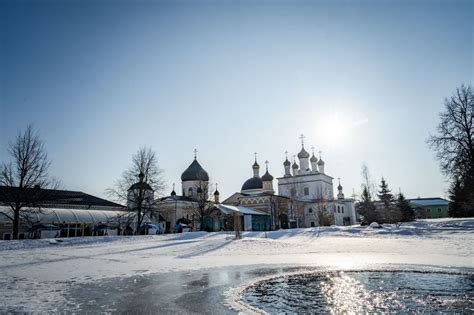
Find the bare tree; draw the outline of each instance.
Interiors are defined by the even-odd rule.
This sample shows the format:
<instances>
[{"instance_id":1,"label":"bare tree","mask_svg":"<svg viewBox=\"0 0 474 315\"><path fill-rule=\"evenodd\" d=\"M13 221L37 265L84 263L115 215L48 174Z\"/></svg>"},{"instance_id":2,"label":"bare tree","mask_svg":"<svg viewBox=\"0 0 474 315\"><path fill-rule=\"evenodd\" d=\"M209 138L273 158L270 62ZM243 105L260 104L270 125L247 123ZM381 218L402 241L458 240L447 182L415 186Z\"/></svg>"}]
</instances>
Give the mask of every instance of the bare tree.
<instances>
[{"instance_id":1,"label":"bare tree","mask_svg":"<svg viewBox=\"0 0 474 315\"><path fill-rule=\"evenodd\" d=\"M196 184L194 191L196 191L196 195L194 199L194 202L190 202L189 209L192 213L194 217L198 220L200 225L199 229L204 231L205 227L205 218L210 214L210 210L215 206L213 201L209 199L209 192L212 186L209 182L205 181L201 181Z\"/></svg>"},{"instance_id":2,"label":"bare tree","mask_svg":"<svg viewBox=\"0 0 474 315\"><path fill-rule=\"evenodd\" d=\"M48 174L48 170L50 166L50 162L44 148L44 144L35 130L32 125L28 125L24 132L20 131L14 142L9 143L8 152L12 160L10 163L3 163L0 172L0 186L4 186L0 189L0 199L4 201L10 208L12 212L1 211L0 214L12 221L13 229L13 239L18 239L19 233L19 228L22 223L29 221L29 217L35 212L41 212L42 207L44 202L51 197L52 189L56 189L59 185L58 181L51 179Z\"/></svg>"},{"instance_id":3,"label":"bare tree","mask_svg":"<svg viewBox=\"0 0 474 315\"><path fill-rule=\"evenodd\" d=\"M445 100L445 112L440 113L440 122L438 126L436 135L431 135L427 141L429 145L436 153L437 158L440 162L442 172L447 176L451 178L464 175L469 169L473 167L474 159L474 126L473 122L474 112L474 94L471 86L466 86L462 85L451 98Z\"/></svg>"},{"instance_id":4,"label":"bare tree","mask_svg":"<svg viewBox=\"0 0 474 315\"><path fill-rule=\"evenodd\" d=\"M436 156L440 163L442 172L450 179L451 183L450 193L451 197L450 210L450 214L454 216L474 216L474 171L474 93L471 86L466 86L462 85L454 94L451 98L445 100L445 111L440 114L440 122L437 128L437 134L429 137L427 141L428 145L436 152Z\"/></svg>"},{"instance_id":5,"label":"bare tree","mask_svg":"<svg viewBox=\"0 0 474 315\"><path fill-rule=\"evenodd\" d=\"M329 209L329 205L328 200L324 198L321 195L321 198L319 198L314 201L315 202L317 217L318 215L319 226L329 226L336 223L335 222L334 213L331 213Z\"/></svg>"},{"instance_id":6,"label":"bare tree","mask_svg":"<svg viewBox=\"0 0 474 315\"><path fill-rule=\"evenodd\" d=\"M107 189L106 192L110 197L117 201L127 205L126 209L133 218L136 226L135 233L139 233L145 218L152 218L156 215L154 204L154 195L160 196L165 189L165 185L162 176L162 171L158 166L157 158L155 153L151 148L141 147L132 158L132 164L115 183L114 187Z\"/></svg>"}]
</instances>

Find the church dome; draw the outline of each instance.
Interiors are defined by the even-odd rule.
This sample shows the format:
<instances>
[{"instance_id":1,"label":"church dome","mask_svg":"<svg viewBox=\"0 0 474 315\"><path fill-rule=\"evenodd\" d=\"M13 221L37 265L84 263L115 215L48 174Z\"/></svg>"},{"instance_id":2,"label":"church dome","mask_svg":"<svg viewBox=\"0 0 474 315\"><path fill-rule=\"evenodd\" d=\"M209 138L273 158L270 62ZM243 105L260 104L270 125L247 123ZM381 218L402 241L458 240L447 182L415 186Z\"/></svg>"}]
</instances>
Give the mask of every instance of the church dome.
<instances>
[{"instance_id":1,"label":"church dome","mask_svg":"<svg viewBox=\"0 0 474 315\"><path fill-rule=\"evenodd\" d=\"M274 179L272 175L270 173L269 175L268 169L265 174L262 176L261 180L264 181L272 181Z\"/></svg>"},{"instance_id":2,"label":"church dome","mask_svg":"<svg viewBox=\"0 0 474 315\"><path fill-rule=\"evenodd\" d=\"M297 155L299 159L305 158L309 158L310 156L308 152L303 148L305 147L302 147L301 151L297 154L299 155Z\"/></svg>"},{"instance_id":3,"label":"church dome","mask_svg":"<svg viewBox=\"0 0 474 315\"><path fill-rule=\"evenodd\" d=\"M338 187L337 185L338 190L342 190L343 188L341 184L339 183Z\"/></svg>"},{"instance_id":4,"label":"church dome","mask_svg":"<svg viewBox=\"0 0 474 315\"><path fill-rule=\"evenodd\" d=\"M149 190L153 191L152 187L148 184L144 182L138 182L134 184L130 186L131 187L127 190L129 191L142 189L145 190Z\"/></svg>"},{"instance_id":5,"label":"church dome","mask_svg":"<svg viewBox=\"0 0 474 315\"><path fill-rule=\"evenodd\" d=\"M252 167L254 169L255 169L260 167L256 160L255 161Z\"/></svg>"},{"instance_id":6,"label":"church dome","mask_svg":"<svg viewBox=\"0 0 474 315\"><path fill-rule=\"evenodd\" d=\"M182 173L181 178L182 181L209 181L209 176L207 172L201 166L195 158L194 160L186 170Z\"/></svg>"},{"instance_id":7,"label":"church dome","mask_svg":"<svg viewBox=\"0 0 474 315\"><path fill-rule=\"evenodd\" d=\"M215 193L214 191L214 196L219 195L220 194L218 190L216 189Z\"/></svg>"},{"instance_id":8,"label":"church dome","mask_svg":"<svg viewBox=\"0 0 474 315\"><path fill-rule=\"evenodd\" d=\"M290 166L291 164L291 162L286 158L283 164L285 166Z\"/></svg>"},{"instance_id":9,"label":"church dome","mask_svg":"<svg viewBox=\"0 0 474 315\"><path fill-rule=\"evenodd\" d=\"M313 163L318 161L317 157L314 155L314 152L310 159L310 162L314 162Z\"/></svg>"},{"instance_id":10,"label":"church dome","mask_svg":"<svg viewBox=\"0 0 474 315\"><path fill-rule=\"evenodd\" d=\"M263 187L262 179L259 177L253 177L245 181L241 189L241 191L256 189L262 189Z\"/></svg>"},{"instance_id":11,"label":"church dome","mask_svg":"<svg viewBox=\"0 0 474 315\"><path fill-rule=\"evenodd\" d=\"M320 158L317 164L319 165L323 165L326 163L321 159Z\"/></svg>"},{"instance_id":12,"label":"church dome","mask_svg":"<svg viewBox=\"0 0 474 315\"><path fill-rule=\"evenodd\" d=\"M298 165L295 161L292 166L293 169L298 169Z\"/></svg>"}]
</instances>

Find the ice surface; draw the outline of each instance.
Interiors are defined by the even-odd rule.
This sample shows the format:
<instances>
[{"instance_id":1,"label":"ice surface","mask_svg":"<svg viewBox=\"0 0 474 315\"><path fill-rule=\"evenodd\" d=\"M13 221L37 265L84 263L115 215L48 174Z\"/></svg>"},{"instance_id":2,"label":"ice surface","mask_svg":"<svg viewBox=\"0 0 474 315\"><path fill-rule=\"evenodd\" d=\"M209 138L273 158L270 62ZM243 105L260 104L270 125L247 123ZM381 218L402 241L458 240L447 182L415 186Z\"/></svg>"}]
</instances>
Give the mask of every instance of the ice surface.
<instances>
[{"instance_id":1,"label":"ice surface","mask_svg":"<svg viewBox=\"0 0 474 315\"><path fill-rule=\"evenodd\" d=\"M474 219L428 219L402 225L398 230L392 225L384 225L379 230L356 226L341 227L337 226L315 228L284 230L268 232L244 232L242 240L234 241L231 232L208 233L202 232L137 237L123 236L89 237L62 239L63 242L51 244L49 240L0 241L0 295L5 303L0 306L0 310L38 310L38 305L48 305L46 301L60 302L69 286L79 283L91 283L106 279L120 277L124 278L176 271L188 271L210 268L257 265L262 266L278 265L328 267L339 269L358 268L365 266L398 264L455 268L473 268Z\"/></svg>"}]
</instances>

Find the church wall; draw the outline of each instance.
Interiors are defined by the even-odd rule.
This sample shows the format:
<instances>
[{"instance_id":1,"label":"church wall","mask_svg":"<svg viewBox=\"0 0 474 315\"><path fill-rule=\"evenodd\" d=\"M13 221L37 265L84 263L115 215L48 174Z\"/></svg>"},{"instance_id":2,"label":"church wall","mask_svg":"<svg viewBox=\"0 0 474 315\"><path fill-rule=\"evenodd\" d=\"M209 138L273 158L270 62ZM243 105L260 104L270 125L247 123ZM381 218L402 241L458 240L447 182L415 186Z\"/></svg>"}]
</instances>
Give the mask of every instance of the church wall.
<instances>
[{"instance_id":1,"label":"church wall","mask_svg":"<svg viewBox=\"0 0 474 315\"><path fill-rule=\"evenodd\" d=\"M183 196L189 197L192 198L196 198L197 194L197 189L200 185L203 188L207 188L208 182L204 181L200 181L196 180L197 181L183 181L182 184L182 190ZM192 190L192 195L190 195L190 187Z\"/></svg>"}]
</instances>

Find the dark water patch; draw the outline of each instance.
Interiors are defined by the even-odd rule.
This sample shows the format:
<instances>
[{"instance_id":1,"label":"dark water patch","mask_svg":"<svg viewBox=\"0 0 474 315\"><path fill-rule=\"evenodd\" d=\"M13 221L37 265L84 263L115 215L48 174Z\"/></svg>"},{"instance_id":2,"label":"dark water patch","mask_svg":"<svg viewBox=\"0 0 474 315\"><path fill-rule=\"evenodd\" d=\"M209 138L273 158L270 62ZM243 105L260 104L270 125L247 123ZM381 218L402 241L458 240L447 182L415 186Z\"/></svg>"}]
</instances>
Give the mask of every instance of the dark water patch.
<instances>
[{"instance_id":1,"label":"dark water patch","mask_svg":"<svg viewBox=\"0 0 474 315\"><path fill-rule=\"evenodd\" d=\"M421 313L446 312L474 313L474 276L470 274L438 273L433 272L359 271L355 272L324 272L293 274L260 281L244 290L242 299L251 306L265 311L269 313L313 313L376 312Z\"/></svg>"}]
</instances>

